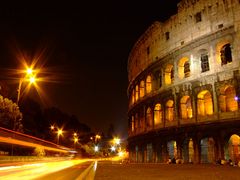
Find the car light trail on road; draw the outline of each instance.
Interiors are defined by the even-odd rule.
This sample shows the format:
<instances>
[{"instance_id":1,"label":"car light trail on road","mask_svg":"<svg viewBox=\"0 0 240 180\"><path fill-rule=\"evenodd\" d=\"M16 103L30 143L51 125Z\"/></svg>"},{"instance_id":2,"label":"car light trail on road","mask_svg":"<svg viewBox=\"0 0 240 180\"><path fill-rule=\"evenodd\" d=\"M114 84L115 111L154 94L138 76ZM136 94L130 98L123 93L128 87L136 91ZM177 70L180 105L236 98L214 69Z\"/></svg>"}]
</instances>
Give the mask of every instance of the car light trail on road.
<instances>
[{"instance_id":1,"label":"car light trail on road","mask_svg":"<svg viewBox=\"0 0 240 180\"><path fill-rule=\"evenodd\" d=\"M27 164L18 166L14 166L4 167L0 168L0 179L3 180L28 180L32 179L39 178L42 176L58 171L62 170L69 167L79 164L89 161L92 161L89 159L86 159L82 160L73 160L63 161L51 162L47 162L31 164Z\"/></svg>"}]
</instances>

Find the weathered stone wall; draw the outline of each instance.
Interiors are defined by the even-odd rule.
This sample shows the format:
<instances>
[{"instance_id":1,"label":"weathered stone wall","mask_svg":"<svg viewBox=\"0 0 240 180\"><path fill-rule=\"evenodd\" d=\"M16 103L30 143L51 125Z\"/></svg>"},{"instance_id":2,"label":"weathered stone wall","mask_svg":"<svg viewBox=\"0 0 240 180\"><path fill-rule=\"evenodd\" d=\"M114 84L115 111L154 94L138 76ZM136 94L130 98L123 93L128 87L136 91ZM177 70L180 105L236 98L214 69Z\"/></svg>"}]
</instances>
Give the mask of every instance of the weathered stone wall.
<instances>
[{"instance_id":1,"label":"weathered stone wall","mask_svg":"<svg viewBox=\"0 0 240 180\"><path fill-rule=\"evenodd\" d=\"M166 22L162 23L158 22L154 22L140 38L136 43L131 52L129 58L128 70L129 74L129 81L132 82L136 77L138 75L152 63L160 60L169 54L173 53L177 50L182 48L204 37L230 27L234 27L234 31L238 37L239 36L240 12L240 2L237 0L183 0L178 5L178 13L169 18ZM212 56L213 65L216 61L213 51L214 47L204 45ZM239 49L238 42L235 42L233 51L237 52ZM229 41L233 37L224 37ZM212 39L209 39L209 44L211 44ZM197 21L197 13L200 17ZM169 39L166 37L169 32ZM194 58L190 60L194 63ZM194 73L198 75L198 72ZM238 59L239 55L237 55Z\"/></svg>"}]
</instances>

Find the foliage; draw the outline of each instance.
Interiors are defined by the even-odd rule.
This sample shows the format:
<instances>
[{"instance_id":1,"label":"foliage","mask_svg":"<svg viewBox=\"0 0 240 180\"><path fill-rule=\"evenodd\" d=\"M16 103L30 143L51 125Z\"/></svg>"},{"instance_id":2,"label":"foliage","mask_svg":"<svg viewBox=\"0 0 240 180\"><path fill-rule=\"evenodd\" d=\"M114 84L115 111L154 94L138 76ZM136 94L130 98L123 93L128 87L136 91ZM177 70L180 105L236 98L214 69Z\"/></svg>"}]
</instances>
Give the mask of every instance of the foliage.
<instances>
[{"instance_id":1,"label":"foliage","mask_svg":"<svg viewBox=\"0 0 240 180\"><path fill-rule=\"evenodd\" d=\"M34 155L38 156L39 157L44 157L46 155L44 149L40 147L36 147L34 150Z\"/></svg>"},{"instance_id":2,"label":"foliage","mask_svg":"<svg viewBox=\"0 0 240 180\"><path fill-rule=\"evenodd\" d=\"M4 97L0 95L0 126L6 128L10 129L14 129L14 122L15 120L16 124L15 130L21 131L22 129L22 114L19 109L19 108L16 103L14 103L10 100L7 98L2 98Z\"/></svg>"},{"instance_id":3,"label":"foliage","mask_svg":"<svg viewBox=\"0 0 240 180\"><path fill-rule=\"evenodd\" d=\"M31 135L51 141L57 143L57 128L63 128L63 136L60 136L59 139L60 144L66 146L73 147L74 144L73 139L73 132L77 132L79 139L82 139L82 136L85 136L90 133L91 129L86 125L80 122L76 116L67 114L68 113L63 112L58 108L54 107L48 108L43 109L38 102L30 98L27 98L22 102L21 107L23 114L24 114L23 121L24 132ZM51 125L54 125L54 129L52 131L50 128Z\"/></svg>"},{"instance_id":4,"label":"foliage","mask_svg":"<svg viewBox=\"0 0 240 180\"><path fill-rule=\"evenodd\" d=\"M90 142L82 146L82 150L83 148L84 150L87 154L92 156L93 155L95 154L94 148L94 144Z\"/></svg>"}]
</instances>

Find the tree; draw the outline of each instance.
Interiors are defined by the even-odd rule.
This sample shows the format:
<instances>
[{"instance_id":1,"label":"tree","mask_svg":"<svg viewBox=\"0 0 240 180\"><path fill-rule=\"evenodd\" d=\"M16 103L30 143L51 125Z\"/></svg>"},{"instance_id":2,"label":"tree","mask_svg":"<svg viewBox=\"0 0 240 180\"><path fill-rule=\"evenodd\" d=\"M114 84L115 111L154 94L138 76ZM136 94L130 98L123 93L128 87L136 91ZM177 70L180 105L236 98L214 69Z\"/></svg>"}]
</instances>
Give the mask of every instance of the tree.
<instances>
[{"instance_id":1,"label":"tree","mask_svg":"<svg viewBox=\"0 0 240 180\"><path fill-rule=\"evenodd\" d=\"M21 132L22 130L22 117L23 117L21 112L20 112L19 108L16 103L13 103L12 100L7 99L9 98L2 98L4 97L0 95L0 126L5 127L3 128L13 129ZM14 125L14 121L15 123L15 128Z\"/></svg>"}]
</instances>

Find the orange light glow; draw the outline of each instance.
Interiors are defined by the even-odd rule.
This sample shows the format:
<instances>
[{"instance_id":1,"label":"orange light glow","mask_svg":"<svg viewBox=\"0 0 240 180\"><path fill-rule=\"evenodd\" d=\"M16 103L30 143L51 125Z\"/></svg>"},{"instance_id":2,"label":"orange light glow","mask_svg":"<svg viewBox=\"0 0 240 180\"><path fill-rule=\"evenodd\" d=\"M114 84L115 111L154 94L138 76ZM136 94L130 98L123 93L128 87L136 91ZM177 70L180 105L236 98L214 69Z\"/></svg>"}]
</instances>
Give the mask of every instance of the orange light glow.
<instances>
[{"instance_id":1,"label":"orange light glow","mask_svg":"<svg viewBox=\"0 0 240 180\"><path fill-rule=\"evenodd\" d=\"M43 149L57 152L68 153L69 151L61 149L59 149L51 147L41 145L34 143L24 141L15 139L8 138L4 137L0 137L0 142L7 143L9 143L19 145L30 147L39 147Z\"/></svg>"},{"instance_id":2,"label":"orange light glow","mask_svg":"<svg viewBox=\"0 0 240 180\"><path fill-rule=\"evenodd\" d=\"M27 68L26 73L29 75L31 75L33 72L32 68Z\"/></svg>"},{"instance_id":3,"label":"orange light glow","mask_svg":"<svg viewBox=\"0 0 240 180\"><path fill-rule=\"evenodd\" d=\"M32 76L32 78L31 76L29 80L31 84L36 82L34 81L36 80L35 77Z\"/></svg>"},{"instance_id":4,"label":"orange light glow","mask_svg":"<svg viewBox=\"0 0 240 180\"><path fill-rule=\"evenodd\" d=\"M58 171L62 170L69 167L89 161L92 161L88 159L81 160L77 159L79 160L69 160L50 162L37 163L33 164L28 164L16 166L11 166L11 168L5 169L1 169L0 167L1 179L18 179L18 180L42 178L42 176Z\"/></svg>"}]
</instances>

